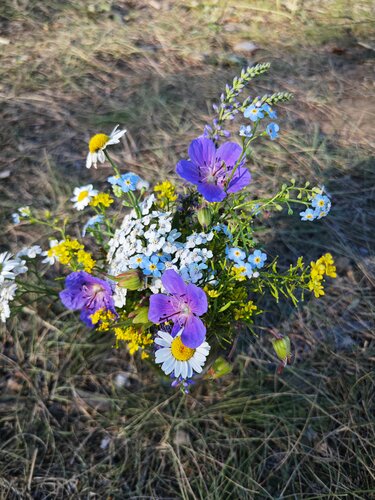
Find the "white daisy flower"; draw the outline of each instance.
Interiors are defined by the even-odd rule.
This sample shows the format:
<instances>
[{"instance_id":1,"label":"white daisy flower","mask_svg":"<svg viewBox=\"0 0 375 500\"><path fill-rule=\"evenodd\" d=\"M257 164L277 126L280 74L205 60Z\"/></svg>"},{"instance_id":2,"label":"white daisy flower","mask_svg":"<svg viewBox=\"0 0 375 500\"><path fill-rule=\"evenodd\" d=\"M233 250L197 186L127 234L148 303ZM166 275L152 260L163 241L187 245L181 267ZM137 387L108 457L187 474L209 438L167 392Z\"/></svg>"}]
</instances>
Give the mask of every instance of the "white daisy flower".
<instances>
[{"instance_id":1,"label":"white daisy flower","mask_svg":"<svg viewBox=\"0 0 375 500\"><path fill-rule=\"evenodd\" d=\"M13 259L12 253L6 252L0 253L0 284L4 282L5 279L12 280L19 274L23 273L27 271L27 267L23 265L26 262L17 258Z\"/></svg>"},{"instance_id":2,"label":"white daisy flower","mask_svg":"<svg viewBox=\"0 0 375 500\"><path fill-rule=\"evenodd\" d=\"M40 255L45 256L45 257L42 262L47 264L52 265L55 263L56 259L55 255L53 254L52 249L60 243L58 240L52 239L54 240L50 240L49 245L50 245L50 249L46 251L45 251Z\"/></svg>"},{"instance_id":3,"label":"white daisy flower","mask_svg":"<svg viewBox=\"0 0 375 500\"><path fill-rule=\"evenodd\" d=\"M98 194L98 191L94 189L92 184L88 185L74 188L73 192L74 196L70 200L74 202L74 207L79 211L84 209L90 202L92 198Z\"/></svg>"},{"instance_id":4,"label":"white daisy flower","mask_svg":"<svg viewBox=\"0 0 375 500\"><path fill-rule=\"evenodd\" d=\"M174 338L168 333L163 331L159 331L154 343L161 347L155 354L155 362L162 365L161 367L166 375L173 373L176 378L180 376L184 379L189 378L193 375L193 372L201 373L210 349L209 344L205 341L196 349L189 348L182 343L181 337L182 329Z\"/></svg>"},{"instance_id":5,"label":"white daisy flower","mask_svg":"<svg viewBox=\"0 0 375 500\"><path fill-rule=\"evenodd\" d=\"M38 255L42 253L42 250L40 246L38 245L34 245L30 247L25 247L19 251L16 255L17 259L18 258L25 256L29 258L34 258Z\"/></svg>"},{"instance_id":6,"label":"white daisy flower","mask_svg":"<svg viewBox=\"0 0 375 500\"><path fill-rule=\"evenodd\" d=\"M104 150L107 146L119 143L121 138L126 132L126 130L117 130L119 126L118 124L112 131L109 136L103 133L96 134L90 139L89 144L89 151L86 162L86 167L90 169L92 165L97 168L98 161L104 164L105 158Z\"/></svg>"}]
</instances>

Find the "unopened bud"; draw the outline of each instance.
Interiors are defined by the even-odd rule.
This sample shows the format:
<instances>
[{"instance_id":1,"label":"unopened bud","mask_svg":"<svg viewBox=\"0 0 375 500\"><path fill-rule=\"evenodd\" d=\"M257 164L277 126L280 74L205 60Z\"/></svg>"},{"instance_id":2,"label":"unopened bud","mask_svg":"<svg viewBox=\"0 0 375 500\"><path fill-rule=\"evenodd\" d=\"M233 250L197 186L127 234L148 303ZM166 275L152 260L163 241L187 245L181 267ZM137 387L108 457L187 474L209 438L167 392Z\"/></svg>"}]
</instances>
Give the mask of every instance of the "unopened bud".
<instances>
[{"instance_id":1,"label":"unopened bud","mask_svg":"<svg viewBox=\"0 0 375 500\"><path fill-rule=\"evenodd\" d=\"M218 357L214 362L207 374L207 377L210 378L217 379L222 377L228 374L232 371L232 365L226 361L223 357Z\"/></svg>"},{"instance_id":2,"label":"unopened bud","mask_svg":"<svg viewBox=\"0 0 375 500\"><path fill-rule=\"evenodd\" d=\"M284 361L291 357L291 345L289 337L286 336L282 338L277 338L272 340L273 347L275 351L278 358L282 361Z\"/></svg>"},{"instance_id":3,"label":"unopened bud","mask_svg":"<svg viewBox=\"0 0 375 500\"><path fill-rule=\"evenodd\" d=\"M133 323L136 324L145 324L149 322L148 315L149 308L144 306L139 308L135 311L135 315L133 319Z\"/></svg>"},{"instance_id":4,"label":"unopened bud","mask_svg":"<svg viewBox=\"0 0 375 500\"><path fill-rule=\"evenodd\" d=\"M210 209L208 207L204 207L199 209L197 214L198 220L201 225L204 229L208 227L211 224L212 218Z\"/></svg>"},{"instance_id":5,"label":"unopened bud","mask_svg":"<svg viewBox=\"0 0 375 500\"><path fill-rule=\"evenodd\" d=\"M135 269L134 270L130 270L115 277L115 279L117 282L119 287L128 289L129 290L137 290L141 287L142 283L139 272Z\"/></svg>"}]
</instances>

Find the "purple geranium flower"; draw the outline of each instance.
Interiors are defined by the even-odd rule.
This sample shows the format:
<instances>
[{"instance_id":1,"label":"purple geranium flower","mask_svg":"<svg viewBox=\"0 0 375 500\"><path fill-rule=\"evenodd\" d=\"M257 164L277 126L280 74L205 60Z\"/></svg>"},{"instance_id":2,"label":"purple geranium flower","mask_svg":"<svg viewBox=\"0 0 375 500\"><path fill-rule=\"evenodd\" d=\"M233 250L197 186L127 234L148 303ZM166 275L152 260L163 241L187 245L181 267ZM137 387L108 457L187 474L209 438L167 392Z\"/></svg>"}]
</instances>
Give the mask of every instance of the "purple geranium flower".
<instances>
[{"instance_id":1,"label":"purple geranium flower","mask_svg":"<svg viewBox=\"0 0 375 500\"><path fill-rule=\"evenodd\" d=\"M206 200L210 202L218 202L223 200L226 196L227 192L230 193L236 192L242 189L250 183L251 176L248 170L243 167L244 158L240 163L231 179L229 180L234 167L241 156L242 149L238 144L231 142L227 142L223 144L217 149L213 141L204 137L200 137L192 141L189 147L189 153L190 161L186 160L180 160L176 167L176 173L186 180L196 185L199 193L203 195Z\"/></svg>"},{"instance_id":2,"label":"purple geranium flower","mask_svg":"<svg viewBox=\"0 0 375 500\"><path fill-rule=\"evenodd\" d=\"M87 326L92 327L94 326L91 320L90 316L100 309L106 309L116 314L114 304L112 287L108 282L95 277L83 271L78 271L70 274L65 281L65 289L59 295L62 302L65 307L72 310L81 310L80 318Z\"/></svg>"},{"instance_id":3,"label":"purple geranium flower","mask_svg":"<svg viewBox=\"0 0 375 500\"><path fill-rule=\"evenodd\" d=\"M181 339L184 345L191 348L196 348L200 346L205 339L206 329L202 321L198 316L200 316L207 312L208 306L206 294L202 289L193 284L186 284L176 271L172 270L166 270L161 279L164 287L170 295L160 294L155 294L150 297L150 304L148 316L150 321L154 323L162 323L171 320L174 324L171 333L173 337L183 328Z\"/></svg>"}]
</instances>

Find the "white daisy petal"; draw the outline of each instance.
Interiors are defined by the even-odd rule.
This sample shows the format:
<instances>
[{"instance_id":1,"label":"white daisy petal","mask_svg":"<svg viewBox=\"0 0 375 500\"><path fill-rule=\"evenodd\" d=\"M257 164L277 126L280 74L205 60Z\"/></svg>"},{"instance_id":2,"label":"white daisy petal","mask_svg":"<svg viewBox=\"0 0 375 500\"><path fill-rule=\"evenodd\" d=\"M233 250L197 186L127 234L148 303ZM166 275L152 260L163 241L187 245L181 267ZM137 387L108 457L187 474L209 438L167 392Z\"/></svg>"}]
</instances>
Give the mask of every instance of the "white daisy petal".
<instances>
[{"instance_id":1,"label":"white daisy petal","mask_svg":"<svg viewBox=\"0 0 375 500\"><path fill-rule=\"evenodd\" d=\"M198 362L203 363L205 362L206 357L205 355L201 353L196 351L194 355L194 357Z\"/></svg>"},{"instance_id":2,"label":"white daisy petal","mask_svg":"<svg viewBox=\"0 0 375 500\"><path fill-rule=\"evenodd\" d=\"M163 331L159 331L158 333L159 337L163 338L164 339L169 342L169 346L172 341L173 341L173 337L167 332Z\"/></svg>"},{"instance_id":3,"label":"white daisy petal","mask_svg":"<svg viewBox=\"0 0 375 500\"><path fill-rule=\"evenodd\" d=\"M163 364L163 369L165 373L166 374L168 375L174 370L176 362L175 358L171 357Z\"/></svg>"},{"instance_id":4,"label":"white daisy petal","mask_svg":"<svg viewBox=\"0 0 375 500\"><path fill-rule=\"evenodd\" d=\"M193 357L190 361L189 359L191 367L198 373L200 373L202 371L202 367L200 363Z\"/></svg>"},{"instance_id":5,"label":"white daisy petal","mask_svg":"<svg viewBox=\"0 0 375 500\"><path fill-rule=\"evenodd\" d=\"M97 156L98 160L102 163L104 163L106 158L105 159L105 155L102 149L98 151Z\"/></svg>"},{"instance_id":6,"label":"white daisy petal","mask_svg":"<svg viewBox=\"0 0 375 500\"><path fill-rule=\"evenodd\" d=\"M170 342L165 340L166 339L156 338L155 340L155 344L159 345L163 347L168 347L170 346Z\"/></svg>"},{"instance_id":7,"label":"white daisy petal","mask_svg":"<svg viewBox=\"0 0 375 500\"><path fill-rule=\"evenodd\" d=\"M156 363L161 363L169 359L170 357L170 349L168 348L164 348L156 351L155 355Z\"/></svg>"},{"instance_id":8,"label":"white daisy petal","mask_svg":"<svg viewBox=\"0 0 375 500\"><path fill-rule=\"evenodd\" d=\"M86 163L86 168L91 168L93 162L92 159L92 155L90 151L87 156Z\"/></svg>"},{"instance_id":9,"label":"white daisy petal","mask_svg":"<svg viewBox=\"0 0 375 500\"><path fill-rule=\"evenodd\" d=\"M182 365L181 362L176 362L176 366L174 371L174 375L176 378L180 376L181 372Z\"/></svg>"},{"instance_id":10,"label":"white daisy petal","mask_svg":"<svg viewBox=\"0 0 375 500\"><path fill-rule=\"evenodd\" d=\"M186 379L188 375L188 365L187 361L183 361L182 363L181 370L181 374L182 378Z\"/></svg>"}]
</instances>

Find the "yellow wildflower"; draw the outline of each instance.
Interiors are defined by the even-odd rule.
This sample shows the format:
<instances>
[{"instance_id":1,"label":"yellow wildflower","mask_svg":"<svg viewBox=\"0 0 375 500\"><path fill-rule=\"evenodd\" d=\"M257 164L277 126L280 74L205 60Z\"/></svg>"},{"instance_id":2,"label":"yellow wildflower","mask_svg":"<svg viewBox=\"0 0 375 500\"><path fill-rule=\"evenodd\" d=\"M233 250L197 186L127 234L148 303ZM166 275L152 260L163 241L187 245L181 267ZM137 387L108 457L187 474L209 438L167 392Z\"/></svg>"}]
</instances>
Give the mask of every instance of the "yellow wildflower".
<instances>
[{"instance_id":1,"label":"yellow wildflower","mask_svg":"<svg viewBox=\"0 0 375 500\"><path fill-rule=\"evenodd\" d=\"M57 259L61 264L66 265L70 265L74 270L77 266L84 269L87 272L91 272L96 262L89 253L84 250L84 245L77 240L71 240L68 238L49 249L47 253L48 257L53 257Z\"/></svg>"},{"instance_id":2,"label":"yellow wildflower","mask_svg":"<svg viewBox=\"0 0 375 500\"><path fill-rule=\"evenodd\" d=\"M309 290L313 291L316 298L320 298L319 297L324 295L325 294L324 289L322 283L322 277L317 277L311 279L308 284Z\"/></svg>"},{"instance_id":3,"label":"yellow wildflower","mask_svg":"<svg viewBox=\"0 0 375 500\"><path fill-rule=\"evenodd\" d=\"M312 261L310 265L311 267L311 272L310 274L312 279L322 279L325 272L325 266L323 263L319 262L321 260L320 259L316 262Z\"/></svg>"},{"instance_id":4,"label":"yellow wildflower","mask_svg":"<svg viewBox=\"0 0 375 500\"><path fill-rule=\"evenodd\" d=\"M47 253L49 257L55 257L58 261L64 265L69 265L76 252L84 248L85 247L76 240L72 240L68 239L63 241L49 249Z\"/></svg>"},{"instance_id":5,"label":"yellow wildflower","mask_svg":"<svg viewBox=\"0 0 375 500\"><path fill-rule=\"evenodd\" d=\"M84 271L88 272L89 273L91 272L96 263L97 262L93 259L91 254L82 249L80 249L77 254L77 262L83 266Z\"/></svg>"},{"instance_id":6,"label":"yellow wildflower","mask_svg":"<svg viewBox=\"0 0 375 500\"><path fill-rule=\"evenodd\" d=\"M155 193L158 193L157 196L159 206L162 208L166 207L170 201L172 202L177 200L177 195L175 192L175 186L169 181L163 181L162 183L155 185L154 190Z\"/></svg>"},{"instance_id":7,"label":"yellow wildflower","mask_svg":"<svg viewBox=\"0 0 375 500\"><path fill-rule=\"evenodd\" d=\"M221 294L222 293L217 290L213 289L210 289L207 285L204 287L204 291L208 294L207 295L212 298L216 298L220 296Z\"/></svg>"},{"instance_id":8,"label":"yellow wildflower","mask_svg":"<svg viewBox=\"0 0 375 500\"><path fill-rule=\"evenodd\" d=\"M335 278L337 277L336 270L336 268L334 264L334 260L331 254L327 253L318 259L317 264L319 264L325 268L324 271L325 274L330 277Z\"/></svg>"},{"instance_id":9,"label":"yellow wildflower","mask_svg":"<svg viewBox=\"0 0 375 500\"><path fill-rule=\"evenodd\" d=\"M254 301L250 301L246 304L241 304L239 308L234 310L234 314L235 320L238 320L243 319L249 321L252 317L254 313L258 308L257 307L253 302Z\"/></svg>"},{"instance_id":10,"label":"yellow wildflower","mask_svg":"<svg viewBox=\"0 0 375 500\"><path fill-rule=\"evenodd\" d=\"M236 281L244 281L246 278L247 277L243 274L246 272L246 268L242 266L233 266L231 272L232 276L234 277Z\"/></svg>"},{"instance_id":11,"label":"yellow wildflower","mask_svg":"<svg viewBox=\"0 0 375 500\"><path fill-rule=\"evenodd\" d=\"M116 315L111 311L104 308L102 308L98 310L93 314L89 316L93 324L96 325L96 329L99 331L108 331L116 317Z\"/></svg>"},{"instance_id":12,"label":"yellow wildflower","mask_svg":"<svg viewBox=\"0 0 375 500\"><path fill-rule=\"evenodd\" d=\"M143 350L147 346L153 343L152 335L149 333L144 333L141 329L137 329L132 326L125 328L121 328L119 327L114 329L115 334L116 338L116 347L118 347L118 342L121 341L128 343L129 354L134 355L139 349ZM147 353L143 354L142 360L146 358L144 357L148 357Z\"/></svg>"},{"instance_id":13,"label":"yellow wildflower","mask_svg":"<svg viewBox=\"0 0 375 500\"><path fill-rule=\"evenodd\" d=\"M105 193L99 193L93 197L89 204L94 207L104 208L108 208L114 201L114 200L109 194Z\"/></svg>"}]
</instances>

